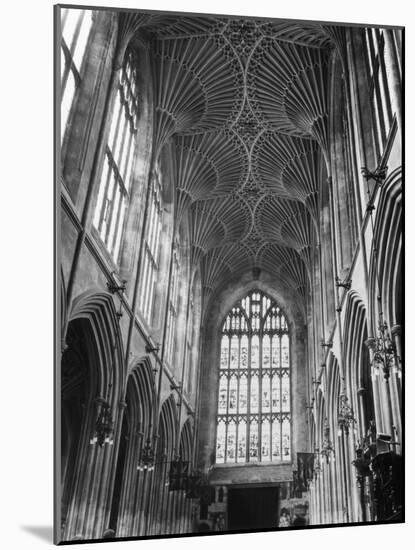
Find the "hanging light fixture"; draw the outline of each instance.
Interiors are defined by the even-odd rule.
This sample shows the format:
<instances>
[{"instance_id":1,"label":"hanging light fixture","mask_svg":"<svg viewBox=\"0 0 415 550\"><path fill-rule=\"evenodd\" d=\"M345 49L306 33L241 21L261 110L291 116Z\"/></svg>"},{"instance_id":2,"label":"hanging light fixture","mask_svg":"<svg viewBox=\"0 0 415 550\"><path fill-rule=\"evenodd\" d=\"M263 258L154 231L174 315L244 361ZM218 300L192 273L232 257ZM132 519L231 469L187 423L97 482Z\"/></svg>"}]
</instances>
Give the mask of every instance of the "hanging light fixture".
<instances>
[{"instance_id":1,"label":"hanging light fixture","mask_svg":"<svg viewBox=\"0 0 415 550\"><path fill-rule=\"evenodd\" d=\"M324 424L324 437L322 449L320 454L326 459L327 464L333 460L334 462L335 450L332 443L330 439L330 430L329 423L326 417Z\"/></svg>"},{"instance_id":2,"label":"hanging light fixture","mask_svg":"<svg viewBox=\"0 0 415 550\"><path fill-rule=\"evenodd\" d=\"M351 406L349 405L347 395L343 393L340 396L340 403L338 415L338 420L339 428L338 435L341 436L343 432L347 435L349 434L350 427L355 426L356 422Z\"/></svg>"},{"instance_id":3,"label":"hanging light fixture","mask_svg":"<svg viewBox=\"0 0 415 550\"><path fill-rule=\"evenodd\" d=\"M321 468L320 461L321 463L320 457L320 453L318 448L315 448L314 459L314 478L317 480L321 472Z\"/></svg>"},{"instance_id":4,"label":"hanging light fixture","mask_svg":"<svg viewBox=\"0 0 415 550\"><path fill-rule=\"evenodd\" d=\"M373 358L372 365L374 370L374 374L378 377L381 372L383 374L385 381L389 379L391 371L396 372L400 377L400 370L396 358L396 348L390 337L390 335L387 323L383 320L381 311L378 327L378 332L376 338L369 338L367 341L368 346L373 350Z\"/></svg>"},{"instance_id":5,"label":"hanging light fixture","mask_svg":"<svg viewBox=\"0 0 415 550\"><path fill-rule=\"evenodd\" d=\"M111 407L106 399L99 397L94 400L98 408L98 412L95 424L94 434L90 441L91 446L97 443L101 448L105 443L112 445L113 441L114 422L113 421Z\"/></svg>"},{"instance_id":6,"label":"hanging light fixture","mask_svg":"<svg viewBox=\"0 0 415 550\"><path fill-rule=\"evenodd\" d=\"M146 443L142 449L140 459L137 468L140 472L148 471L150 472L154 470L155 464L155 453L151 441L150 437L148 437Z\"/></svg>"}]
</instances>

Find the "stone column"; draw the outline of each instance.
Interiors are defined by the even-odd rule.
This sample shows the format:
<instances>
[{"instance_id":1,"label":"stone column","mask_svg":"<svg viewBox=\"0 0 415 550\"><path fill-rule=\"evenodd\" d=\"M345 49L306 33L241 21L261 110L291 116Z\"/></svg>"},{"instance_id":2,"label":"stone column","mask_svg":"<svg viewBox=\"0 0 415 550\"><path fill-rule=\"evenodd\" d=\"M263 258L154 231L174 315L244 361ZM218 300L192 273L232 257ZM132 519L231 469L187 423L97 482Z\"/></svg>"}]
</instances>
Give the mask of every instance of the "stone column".
<instances>
[{"instance_id":1,"label":"stone column","mask_svg":"<svg viewBox=\"0 0 415 550\"><path fill-rule=\"evenodd\" d=\"M395 360L396 364L392 367L390 375L391 398L392 402L393 420L396 431L397 442L402 445L402 388L401 384L402 368L402 360L401 362L402 352L401 339L402 329L402 325L394 325L391 330L392 337L396 348ZM399 454L401 453L401 448L399 444L396 449Z\"/></svg>"},{"instance_id":2,"label":"stone column","mask_svg":"<svg viewBox=\"0 0 415 550\"><path fill-rule=\"evenodd\" d=\"M365 435L368 424L371 419L367 419L365 415L364 398L365 394L367 391L365 387L360 387L357 389L358 405L358 416L359 434L359 438L362 439Z\"/></svg>"},{"instance_id":3,"label":"stone column","mask_svg":"<svg viewBox=\"0 0 415 550\"><path fill-rule=\"evenodd\" d=\"M365 343L369 350L371 367L371 372L373 395L374 400L375 420L374 418L378 432L384 430L384 423L383 419L381 402L379 392L380 391L379 384L379 374L373 366L373 351L377 340L373 337L366 339Z\"/></svg>"},{"instance_id":4,"label":"stone column","mask_svg":"<svg viewBox=\"0 0 415 550\"><path fill-rule=\"evenodd\" d=\"M395 111L398 125L398 130L402 133L402 93L401 78L397 52L395 46L393 34L393 29L384 29L383 34L385 41L385 61L386 67L390 69L390 77L388 74L388 80L390 84L390 94L392 109Z\"/></svg>"}]
</instances>

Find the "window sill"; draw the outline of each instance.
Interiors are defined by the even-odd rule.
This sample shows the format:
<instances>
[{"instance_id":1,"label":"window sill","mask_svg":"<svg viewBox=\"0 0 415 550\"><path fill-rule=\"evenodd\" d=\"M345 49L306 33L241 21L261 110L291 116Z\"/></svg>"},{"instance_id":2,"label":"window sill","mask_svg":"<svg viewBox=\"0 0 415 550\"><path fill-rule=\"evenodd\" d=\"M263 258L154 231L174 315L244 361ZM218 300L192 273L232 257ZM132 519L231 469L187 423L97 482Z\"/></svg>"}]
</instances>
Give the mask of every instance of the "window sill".
<instances>
[{"instance_id":1,"label":"window sill","mask_svg":"<svg viewBox=\"0 0 415 550\"><path fill-rule=\"evenodd\" d=\"M260 467L261 468L273 468L283 466L288 466L292 464L292 460L285 460L287 461L273 462L248 462L226 463L222 463L224 464L218 463L212 465L212 470L224 468L227 469L235 467L244 468Z\"/></svg>"}]
</instances>

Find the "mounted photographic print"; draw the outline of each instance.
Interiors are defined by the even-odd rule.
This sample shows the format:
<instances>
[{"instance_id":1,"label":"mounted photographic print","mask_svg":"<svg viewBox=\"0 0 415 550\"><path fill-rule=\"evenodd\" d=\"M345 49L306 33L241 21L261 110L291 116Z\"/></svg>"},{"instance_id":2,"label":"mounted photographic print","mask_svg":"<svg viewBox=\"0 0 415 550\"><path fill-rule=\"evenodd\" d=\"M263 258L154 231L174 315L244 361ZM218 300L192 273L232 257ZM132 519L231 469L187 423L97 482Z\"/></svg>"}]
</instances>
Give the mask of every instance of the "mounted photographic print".
<instances>
[{"instance_id":1,"label":"mounted photographic print","mask_svg":"<svg viewBox=\"0 0 415 550\"><path fill-rule=\"evenodd\" d=\"M65 543L261 531L279 531L288 529L404 522L402 393L403 369L402 116L403 28L247 17L59 5L55 7L56 199L56 272L55 543Z\"/></svg>"}]
</instances>

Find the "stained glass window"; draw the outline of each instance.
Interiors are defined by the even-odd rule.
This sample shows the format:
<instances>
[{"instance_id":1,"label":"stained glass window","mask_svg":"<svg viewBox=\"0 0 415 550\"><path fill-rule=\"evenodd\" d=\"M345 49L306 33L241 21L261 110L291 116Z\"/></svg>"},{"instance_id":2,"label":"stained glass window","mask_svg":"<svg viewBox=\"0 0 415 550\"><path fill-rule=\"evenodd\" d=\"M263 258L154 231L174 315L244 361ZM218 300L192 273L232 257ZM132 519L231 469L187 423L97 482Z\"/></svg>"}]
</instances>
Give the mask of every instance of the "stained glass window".
<instances>
[{"instance_id":1,"label":"stained glass window","mask_svg":"<svg viewBox=\"0 0 415 550\"><path fill-rule=\"evenodd\" d=\"M219 374L216 453L216 463L276 462L291 461L291 415L290 374L291 365L289 328L285 315L276 303L260 291L252 291L232 308L223 322L219 363Z\"/></svg>"}]
</instances>

